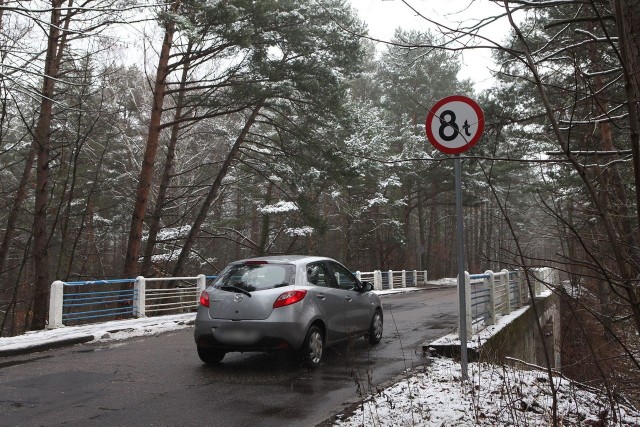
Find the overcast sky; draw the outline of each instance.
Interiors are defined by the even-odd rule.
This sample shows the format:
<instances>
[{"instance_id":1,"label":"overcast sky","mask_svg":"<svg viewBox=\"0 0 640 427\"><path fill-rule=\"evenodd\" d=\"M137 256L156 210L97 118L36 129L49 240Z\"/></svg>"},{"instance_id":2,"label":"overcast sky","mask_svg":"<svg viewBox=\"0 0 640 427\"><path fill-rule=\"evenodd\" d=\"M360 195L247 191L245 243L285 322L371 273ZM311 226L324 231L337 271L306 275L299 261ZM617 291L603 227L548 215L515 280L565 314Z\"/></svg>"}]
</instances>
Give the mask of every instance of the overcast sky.
<instances>
[{"instance_id":1,"label":"overcast sky","mask_svg":"<svg viewBox=\"0 0 640 427\"><path fill-rule=\"evenodd\" d=\"M350 0L351 4L359 13L361 19L367 23L370 35L376 39L388 40L392 37L396 28L424 30L434 27L420 17L402 2L398 0ZM408 3L425 16L436 21L456 27L461 22L477 19L497 14L501 9L491 2L484 0L409 0ZM464 52L462 69L458 78L470 78L475 84L478 90L490 87L492 81L489 68L493 66L490 51L485 49L476 49ZM499 41L503 40L508 33L508 23L504 20L486 28L482 34Z\"/></svg>"}]
</instances>

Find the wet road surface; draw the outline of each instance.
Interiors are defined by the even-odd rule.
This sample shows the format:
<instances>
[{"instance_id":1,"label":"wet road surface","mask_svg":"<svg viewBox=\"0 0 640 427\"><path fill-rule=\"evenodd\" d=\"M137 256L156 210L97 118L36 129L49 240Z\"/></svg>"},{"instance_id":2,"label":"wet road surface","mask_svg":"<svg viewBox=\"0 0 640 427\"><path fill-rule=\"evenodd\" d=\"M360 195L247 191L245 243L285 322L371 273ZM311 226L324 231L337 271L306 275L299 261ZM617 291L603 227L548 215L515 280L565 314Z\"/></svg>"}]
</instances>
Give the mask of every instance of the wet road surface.
<instances>
[{"instance_id":1,"label":"wet road surface","mask_svg":"<svg viewBox=\"0 0 640 427\"><path fill-rule=\"evenodd\" d=\"M312 371L299 367L287 354L229 353L218 367L209 367L201 363L196 354L191 329L110 343L86 344L15 357L0 358L0 426L99 425L120 426L135 425L176 426L206 425L211 426L314 426L340 411L346 402L353 401L405 371L426 363L421 351L422 342L443 336L454 329L457 319L456 288L442 288L381 297L385 312L383 341L371 348L363 338L328 349L321 367Z\"/></svg>"}]
</instances>

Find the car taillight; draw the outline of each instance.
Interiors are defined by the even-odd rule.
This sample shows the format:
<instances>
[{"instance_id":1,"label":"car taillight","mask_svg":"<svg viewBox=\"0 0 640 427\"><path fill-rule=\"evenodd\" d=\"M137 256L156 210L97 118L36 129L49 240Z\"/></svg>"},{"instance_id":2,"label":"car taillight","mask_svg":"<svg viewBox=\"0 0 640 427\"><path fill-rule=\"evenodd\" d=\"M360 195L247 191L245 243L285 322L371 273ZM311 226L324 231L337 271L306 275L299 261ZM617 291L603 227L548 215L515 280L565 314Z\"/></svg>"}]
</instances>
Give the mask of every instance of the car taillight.
<instances>
[{"instance_id":1,"label":"car taillight","mask_svg":"<svg viewBox=\"0 0 640 427\"><path fill-rule=\"evenodd\" d=\"M293 291L289 291L282 294L277 298L273 305L273 309L289 305L296 303L300 301L304 298L307 293L307 290L295 290Z\"/></svg>"},{"instance_id":2,"label":"car taillight","mask_svg":"<svg viewBox=\"0 0 640 427\"><path fill-rule=\"evenodd\" d=\"M210 298L208 292L205 290L201 292L199 300L200 304L205 307L210 307Z\"/></svg>"}]
</instances>

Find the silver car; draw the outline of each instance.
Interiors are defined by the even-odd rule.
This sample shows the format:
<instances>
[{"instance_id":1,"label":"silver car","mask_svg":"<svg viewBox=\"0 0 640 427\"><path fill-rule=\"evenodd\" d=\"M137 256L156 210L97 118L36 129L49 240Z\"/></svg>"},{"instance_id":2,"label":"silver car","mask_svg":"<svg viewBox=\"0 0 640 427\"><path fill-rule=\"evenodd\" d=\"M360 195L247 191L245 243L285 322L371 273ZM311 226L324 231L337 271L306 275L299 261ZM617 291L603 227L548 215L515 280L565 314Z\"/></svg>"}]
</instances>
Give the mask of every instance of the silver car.
<instances>
[{"instance_id":1,"label":"silver car","mask_svg":"<svg viewBox=\"0 0 640 427\"><path fill-rule=\"evenodd\" d=\"M372 285L366 282L361 282L344 266L331 258L303 256L270 256L243 260L232 263L223 270L213 284L202 292L195 322L194 336L200 360L208 364L218 364L228 352L291 350L297 352L306 365L313 368L320 364L325 348L353 337L364 335L372 345L380 342L383 331L383 310L379 297L371 291Z\"/></svg>"}]
</instances>

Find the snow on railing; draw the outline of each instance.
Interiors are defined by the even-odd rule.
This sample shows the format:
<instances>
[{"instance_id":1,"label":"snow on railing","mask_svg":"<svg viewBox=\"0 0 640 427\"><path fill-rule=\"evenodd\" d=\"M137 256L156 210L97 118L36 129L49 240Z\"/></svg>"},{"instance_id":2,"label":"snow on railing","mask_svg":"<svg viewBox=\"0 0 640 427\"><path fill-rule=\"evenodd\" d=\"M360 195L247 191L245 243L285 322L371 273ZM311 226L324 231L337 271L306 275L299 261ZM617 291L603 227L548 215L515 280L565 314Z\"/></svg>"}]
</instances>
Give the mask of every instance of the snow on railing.
<instances>
[{"instance_id":1,"label":"snow on railing","mask_svg":"<svg viewBox=\"0 0 640 427\"><path fill-rule=\"evenodd\" d=\"M427 284L427 271L408 270L392 271L393 270L386 271L376 270L371 272L363 272L357 271L355 274L359 280L371 282L374 286L374 290L381 290L399 288L414 287Z\"/></svg>"},{"instance_id":2,"label":"snow on railing","mask_svg":"<svg viewBox=\"0 0 640 427\"><path fill-rule=\"evenodd\" d=\"M196 309L200 292L206 287L206 280L216 277L201 275L193 277L181 277L147 278L140 276L134 279L122 279L72 282L54 281L51 286L50 296L48 329L61 327L70 322L84 322L102 318L145 317L149 314L156 314L168 311L190 311ZM170 282L174 287L163 287L153 288L146 286L150 282Z\"/></svg>"},{"instance_id":3,"label":"snow on railing","mask_svg":"<svg viewBox=\"0 0 640 427\"><path fill-rule=\"evenodd\" d=\"M499 316L508 314L522 307L530 302L530 294L524 270L514 271L503 270L499 272L487 271L482 274L470 274L465 271L466 309L467 317L466 322L468 339L471 339L472 334L488 326L495 324ZM531 276L532 290L535 297L540 297L545 291L560 284L558 270L551 268L537 268L529 270Z\"/></svg>"}]
</instances>

